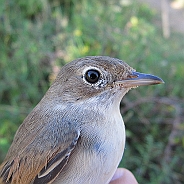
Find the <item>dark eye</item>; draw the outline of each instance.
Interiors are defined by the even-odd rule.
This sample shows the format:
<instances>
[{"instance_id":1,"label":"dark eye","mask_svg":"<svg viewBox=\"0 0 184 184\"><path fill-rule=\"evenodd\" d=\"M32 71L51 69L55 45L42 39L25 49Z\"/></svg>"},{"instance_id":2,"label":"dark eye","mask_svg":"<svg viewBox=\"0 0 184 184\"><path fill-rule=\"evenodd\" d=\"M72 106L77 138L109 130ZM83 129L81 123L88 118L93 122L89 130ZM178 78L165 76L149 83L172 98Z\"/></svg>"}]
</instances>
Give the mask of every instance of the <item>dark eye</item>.
<instances>
[{"instance_id":1,"label":"dark eye","mask_svg":"<svg viewBox=\"0 0 184 184\"><path fill-rule=\"evenodd\" d=\"M85 73L85 77L86 81L92 84L96 83L99 79L100 77L100 75L99 71L92 69L90 70L89 70Z\"/></svg>"}]
</instances>

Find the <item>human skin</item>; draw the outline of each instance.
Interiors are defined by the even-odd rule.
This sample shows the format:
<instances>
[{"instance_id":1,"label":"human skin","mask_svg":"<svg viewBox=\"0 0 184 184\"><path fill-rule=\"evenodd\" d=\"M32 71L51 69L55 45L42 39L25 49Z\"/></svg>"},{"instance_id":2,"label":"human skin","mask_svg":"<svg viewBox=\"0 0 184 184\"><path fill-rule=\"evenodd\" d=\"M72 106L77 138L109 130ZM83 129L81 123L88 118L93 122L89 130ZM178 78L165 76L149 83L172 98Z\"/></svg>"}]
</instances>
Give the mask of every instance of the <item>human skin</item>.
<instances>
[{"instance_id":1,"label":"human skin","mask_svg":"<svg viewBox=\"0 0 184 184\"><path fill-rule=\"evenodd\" d=\"M138 184L138 183L133 174L128 170L124 168L118 168L115 173L109 184Z\"/></svg>"}]
</instances>

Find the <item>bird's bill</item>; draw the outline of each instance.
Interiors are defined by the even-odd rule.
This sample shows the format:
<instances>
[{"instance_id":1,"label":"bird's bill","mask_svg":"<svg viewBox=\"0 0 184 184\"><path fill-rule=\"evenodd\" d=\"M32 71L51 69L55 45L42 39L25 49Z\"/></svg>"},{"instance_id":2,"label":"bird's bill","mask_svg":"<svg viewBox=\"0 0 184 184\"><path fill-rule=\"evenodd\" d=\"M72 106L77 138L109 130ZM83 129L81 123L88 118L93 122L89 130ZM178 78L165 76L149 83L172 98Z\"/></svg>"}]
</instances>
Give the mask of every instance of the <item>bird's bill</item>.
<instances>
[{"instance_id":1,"label":"bird's bill","mask_svg":"<svg viewBox=\"0 0 184 184\"><path fill-rule=\"evenodd\" d=\"M156 76L150 74L146 74L133 71L132 74L127 77L127 79L120 81L116 81L116 84L121 85L124 87L135 87L139 86L152 85L164 83L164 81L160 78Z\"/></svg>"}]
</instances>

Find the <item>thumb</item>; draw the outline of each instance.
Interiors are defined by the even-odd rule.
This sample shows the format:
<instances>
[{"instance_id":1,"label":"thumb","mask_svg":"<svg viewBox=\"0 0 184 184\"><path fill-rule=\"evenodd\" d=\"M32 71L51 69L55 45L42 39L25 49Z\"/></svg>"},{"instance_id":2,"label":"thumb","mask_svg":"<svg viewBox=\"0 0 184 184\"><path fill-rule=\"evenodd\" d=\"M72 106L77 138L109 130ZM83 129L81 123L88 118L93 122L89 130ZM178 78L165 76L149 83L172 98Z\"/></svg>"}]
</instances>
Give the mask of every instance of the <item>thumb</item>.
<instances>
[{"instance_id":1,"label":"thumb","mask_svg":"<svg viewBox=\"0 0 184 184\"><path fill-rule=\"evenodd\" d=\"M138 183L134 176L129 170L122 168L118 168L115 173L109 184L138 184Z\"/></svg>"}]
</instances>

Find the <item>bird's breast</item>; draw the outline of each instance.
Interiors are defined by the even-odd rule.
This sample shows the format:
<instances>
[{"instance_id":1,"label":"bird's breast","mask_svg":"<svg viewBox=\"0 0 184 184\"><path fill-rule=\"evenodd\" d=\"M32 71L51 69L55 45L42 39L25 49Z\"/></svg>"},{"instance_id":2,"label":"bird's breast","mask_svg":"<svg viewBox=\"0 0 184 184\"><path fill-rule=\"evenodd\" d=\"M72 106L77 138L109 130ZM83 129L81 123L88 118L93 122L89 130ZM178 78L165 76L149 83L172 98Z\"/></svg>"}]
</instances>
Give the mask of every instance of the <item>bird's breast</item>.
<instances>
[{"instance_id":1,"label":"bird's breast","mask_svg":"<svg viewBox=\"0 0 184 184\"><path fill-rule=\"evenodd\" d=\"M113 175L121 160L124 151L125 141L125 130L124 123L121 116L118 111L111 114L112 115L107 115L105 119L103 119L94 125L93 123L89 126L88 127L84 127L83 131L81 133L81 142L84 155L84 157L88 157L89 158L89 162L88 163L90 168L96 171L94 175L98 176L99 180L97 183L105 183L104 181L110 182L109 181L109 180Z\"/></svg>"},{"instance_id":2,"label":"bird's breast","mask_svg":"<svg viewBox=\"0 0 184 184\"><path fill-rule=\"evenodd\" d=\"M107 113L104 113L102 108L98 112L91 111L88 116L83 115L80 133L80 137L65 167L59 176L54 183L57 184L65 183L76 184L81 184L85 183L92 184L105 184L109 182L117 168L122 157L124 149L125 143L125 129L123 121L118 108L116 112L116 109L111 110ZM72 174L75 173L75 175Z\"/></svg>"}]
</instances>

